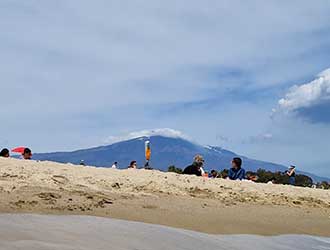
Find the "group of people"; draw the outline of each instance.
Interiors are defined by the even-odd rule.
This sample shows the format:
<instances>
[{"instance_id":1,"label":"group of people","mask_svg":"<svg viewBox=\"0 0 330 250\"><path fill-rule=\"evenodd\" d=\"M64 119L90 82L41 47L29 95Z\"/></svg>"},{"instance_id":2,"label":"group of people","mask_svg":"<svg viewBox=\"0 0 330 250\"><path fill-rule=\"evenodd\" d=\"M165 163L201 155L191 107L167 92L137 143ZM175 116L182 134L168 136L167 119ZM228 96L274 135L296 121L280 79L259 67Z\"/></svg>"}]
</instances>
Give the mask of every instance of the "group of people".
<instances>
[{"instance_id":1,"label":"group of people","mask_svg":"<svg viewBox=\"0 0 330 250\"><path fill-rule=\"evenodd\" d=\"M200 155L196 155L192 164L188 166L184 169L183 174L200 176L204 176L212 178L218 178L219 176L217 171L216 170L212 170L210 176L206 173L203 167L205 162L202 156ZM231 163L231 165L232 165L228 173L228 174L227 178L231 180L241 180L245 179L246 175L246 172L244 168L242 168L242 159L238 157L234 157Z\"/></svg>"},{"instance_id":2,"label":"group of people","mask_svg":"<svg viewBox=\"0 0 330 250\"><path fill-rule=\"evenodd\" d=\"M23 158L21 159L27 160L31 160L32 158L32 153L31 149L27 148L25 148L22 153L21 157ZM0 153L0 157L9 158L10 156L10 152L7 148L3 148L5 149L2 149Z\"/></svg>"},{"instance_id":3,"label":"group of people","mask_svg":"<svg viewBox=\"0 0 330 250\"><path fill-rule=\"evenodd\" d=\"M133 160L134 161L131 161L127 168L130 169L138 169L137 161ZM114 162L111 168L113 169L117 169L118 167L118 162ZM147 169L148 169L148 165L149 166L147 163L144 168Z\"/></svg>"},{"instance_id":4,"label":"group of people","mask_svg":"<svg viewBox=\"0 0 330 250\"><path fill-rule=\"evenodd\" d=\"M204 158L200 155L196 155L193 160L193 163L184 169L183 174L201 176L214 179L216 178L220 178L232 180L240 180L257 181L258 176L251 175L242 167L243 163L242 159L238 157L234 157L231 162L231 168L227 171L220 173L215 170L211 170L209 174L204 170L204 166L205 162ZM289 176L289 182L291 185L295 185L295 166L291 166L288 171L284 172ZM137 163L138 162L134 160L130 162L127 168L130 169L138 169ZM116 169L118 168L118 162L114 162L111 168ZM276 184L276 179L273 178L267 183L272 184Z\"/></svg>"},{"instance_id":5,"label":"group of people","mask_svg":"<svg viewBox=\"0 0 330 250\"><path fill-rule=\"evenodd\" d=\"M217 171L216 170L212 170L210 174L210 176L204 169L204 158L200 155L196 155L194 158L193 163L185 168L183 172L183 174L190 175L203 176L205 177L216 178L220 177ZM232 159L232 166L228 174L228 179L235 180L241 180L245 179L246 175L245 169L242 168L242 159L237 157ZM131 169L136 169L138 168L137 163L135 160L130 162L129 166L126 168ZM114 162L111 168L116 169L118 168L118 162Z\"/></svg>"},{"instance_id":6,"label":"group of people","mask_svg":"<svg viewBox=\"0 0 330 250\"><path fill-rule=\"evenodd\" d=\"M133 162L132 160L127 168L130 169L136 169L138 168L137 163L138 162L134 160ZM115 161L111 167L113 169L117 169L118 167L118 163L116 160L116 163Z\"/></svg>"},{"instance_id":7,"label":"group of people","mask_svg":"<svg viewBox=\"0 0 330 250\"><path fill-rule=\"evenodd\" d=\"M255 181L257 180L257 176L251 176L247 175L245 170L242 166L243 162L241 158L237 157L233 158L231 162L231 167L228 172L225 176L221 176L216 170L211 170L210 174L206 173L203 167L205 162L202 156L197 154L194 158L193 163L185 168L182 174L201 176L212 178L223 178L233 180L246 180ZM288 176L290 185L295 185L295 178L296 174L295 171L296 167L294 166L290 166L289 170L285 172ZM276 180L274 178L270 180L269 181L270 184L276 184Z\"/></svg>"}]
</instances>

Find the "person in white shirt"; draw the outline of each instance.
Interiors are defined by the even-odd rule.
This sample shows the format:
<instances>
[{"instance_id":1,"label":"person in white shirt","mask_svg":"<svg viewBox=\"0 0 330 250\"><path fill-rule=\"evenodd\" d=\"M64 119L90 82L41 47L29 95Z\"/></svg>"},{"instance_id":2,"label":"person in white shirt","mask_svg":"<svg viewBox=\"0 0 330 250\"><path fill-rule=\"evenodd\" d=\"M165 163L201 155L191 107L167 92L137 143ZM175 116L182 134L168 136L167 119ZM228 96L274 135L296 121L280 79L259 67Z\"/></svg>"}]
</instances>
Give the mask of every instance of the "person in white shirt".
<instances>
[{"instance_id":1,"label":"person in white shirt","mask_svg":"<svg viewBox=\"0 0 330 250\"><path fill-rule=\"evenodd\" d=\"M200 169L202 176L205 176L206 173L204 169L202 168L204 167L200 167Z\"/></svg>"},{"instance_id":2,"label":"person in white shirt","mask_svg":"<svg viewBox=\"0 0 330 250\"><path fill-rule=\"evenodd\" d=\"M114 162L111 168L113 169L117 169L118 162Z\"/></svg>"}]
</instances>

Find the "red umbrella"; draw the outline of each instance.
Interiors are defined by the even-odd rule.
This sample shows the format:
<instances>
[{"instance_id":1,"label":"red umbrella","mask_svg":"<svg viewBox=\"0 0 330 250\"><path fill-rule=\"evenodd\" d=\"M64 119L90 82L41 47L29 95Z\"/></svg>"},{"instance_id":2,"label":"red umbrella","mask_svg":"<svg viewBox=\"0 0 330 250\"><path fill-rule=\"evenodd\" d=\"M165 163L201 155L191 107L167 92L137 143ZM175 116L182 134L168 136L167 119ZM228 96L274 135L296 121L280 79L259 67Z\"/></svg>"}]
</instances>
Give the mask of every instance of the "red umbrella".
<instances>
[{"instance_id":1,"label":"red umbrella","mask_svg":"<svg viewBox=\"0 0 330 250\"><path fill-rule=\"evenodd\" d=\"M18 147L11 150L11 151L15 153L18 153L23 154L25 149L25 147Z\"/></svg>"}]
</instances>

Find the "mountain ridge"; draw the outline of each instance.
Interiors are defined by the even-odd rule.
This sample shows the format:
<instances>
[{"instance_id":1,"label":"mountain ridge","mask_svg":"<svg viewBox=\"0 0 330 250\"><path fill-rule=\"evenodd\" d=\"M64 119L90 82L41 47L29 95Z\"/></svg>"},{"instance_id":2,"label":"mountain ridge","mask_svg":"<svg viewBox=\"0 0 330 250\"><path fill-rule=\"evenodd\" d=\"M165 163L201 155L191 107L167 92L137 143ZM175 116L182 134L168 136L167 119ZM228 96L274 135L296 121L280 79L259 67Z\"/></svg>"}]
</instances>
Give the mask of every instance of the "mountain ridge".
<instances>
[{"instance_id":1,"label":"mountain ridge","mask_svg":"<svg viewBox=\"0 0 330 250\"><path fill-rule=\"evenodd\" d=\"M230 167L230 163L233 157L241 157L243 160L243 167L249 171L255 171L260 168L268 170L273 172L278 171L284 171L288 168L279 164L252 159L235 153L218 146L204 146L184 138L178 137L167 137L163 135L152 135L150 136L143 136L107 145L84 149L81 149L69 152L36 153L33 158L37 160L46 160L64 163L68 163L79 164L82 159L88 165L99 167L111 167L112 163L116 161L119 162L119 168L126 168L131 160L137 160L139 167L143 166L145 162L144 157L144 144L146 140L150 140L152 153L151 162L151 167L165 172L171 164L177 167L183 168L191 163L194 155L199 154L203 155L206 163L205 167L209 171L213 169L220 170ZM299 171L297 172L308 175L316 181L329 180L310 173Z\"/></svg>"}]
</instances>

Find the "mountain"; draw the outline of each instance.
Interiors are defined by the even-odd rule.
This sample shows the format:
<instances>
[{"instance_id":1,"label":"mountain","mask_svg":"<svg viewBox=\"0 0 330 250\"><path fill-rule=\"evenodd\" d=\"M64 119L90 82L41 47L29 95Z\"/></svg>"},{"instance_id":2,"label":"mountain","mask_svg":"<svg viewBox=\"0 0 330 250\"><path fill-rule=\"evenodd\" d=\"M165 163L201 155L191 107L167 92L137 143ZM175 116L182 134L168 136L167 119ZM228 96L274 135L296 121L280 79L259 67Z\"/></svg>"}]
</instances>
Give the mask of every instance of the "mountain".
<instances>
[{"instance_id":1,"label":"mountain","mask_svg":"<svg viewBox=\"0 0 330 250\"><path fill-rule=\"evenodd\" d=\"M152 151L151 166L156 169L167 171L169 165L174 165L177 167L183 168L191 163L194 156L197 154L203 155L206 163L206 169L210 170L214 169L219 170L229 168L232 158L238 156L243 159L244 169L254 171L260 168L272 171L284 171L288 168L278 164L250 159L219 147L211 146L203 146L193 142L186 138L175 136L153 134L150 136L143 136L114 143L110 145L68 152L62 152L34 154L33 158L37 160L46 160L64 163L68 163L79 164L82 159L88 165L100 167L110 167L116 160L119 164L119 168L126 168L131 160L136 160L139 166L144 166L144 153L145 141L150 139ZM300 172L308 175L316 181L324 180L327 178L322 178L309 173Z\"/></svg>"}]
</instances>

